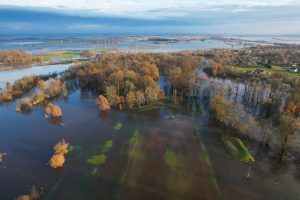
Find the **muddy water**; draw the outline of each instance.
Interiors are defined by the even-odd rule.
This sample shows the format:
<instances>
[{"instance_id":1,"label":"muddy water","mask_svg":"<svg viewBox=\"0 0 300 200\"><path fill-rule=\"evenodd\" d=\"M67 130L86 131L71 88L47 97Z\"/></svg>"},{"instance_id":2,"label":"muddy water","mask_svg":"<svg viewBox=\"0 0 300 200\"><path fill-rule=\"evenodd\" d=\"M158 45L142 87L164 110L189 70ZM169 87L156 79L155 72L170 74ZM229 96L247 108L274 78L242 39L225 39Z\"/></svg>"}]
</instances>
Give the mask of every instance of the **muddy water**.
<instances>
[{"instance_id":1,"label":"muddy water","mask_svg":"<svg viewBox=\"0 0 300 200\"><path fill-rule=\"evenodd\" d=\"M167 108L145 112L121 111L112 110L108 112L99 112L95 105L95 98L92 94L82 92L78 90L70 94L69 99L60 99L53 102L61 106L63 113L62 122L55 123L46 119L42 108L34 108L32 113L28 115L22 115L14 112L15 102L0 106L0 151L8 154L0 165L0 199L13 199L19 195L28 193L33 184L43 192L43 199L75 199L121 199L140 200L167 199L235 200L254 200L277 199L297 200L300 196L299 184L299 165L296 158L286 163L286 167L279 169L274 165L273 158L277 150L265 150L257 153L258 144L243 137L248 147L255 155L257 162L251 166L232 159L219 139L224 130L219 129L208 119L205 106L200 103L188 103L171 109ZM66 165L58 170L52 170L47 164L53 152L52 148L62 137L71 144L71 150L66 159ZM165 115L175 115L174 119L166 119ZM250 178L246 178L247 173L251 174Z\"/></svg>"}]
</instances>

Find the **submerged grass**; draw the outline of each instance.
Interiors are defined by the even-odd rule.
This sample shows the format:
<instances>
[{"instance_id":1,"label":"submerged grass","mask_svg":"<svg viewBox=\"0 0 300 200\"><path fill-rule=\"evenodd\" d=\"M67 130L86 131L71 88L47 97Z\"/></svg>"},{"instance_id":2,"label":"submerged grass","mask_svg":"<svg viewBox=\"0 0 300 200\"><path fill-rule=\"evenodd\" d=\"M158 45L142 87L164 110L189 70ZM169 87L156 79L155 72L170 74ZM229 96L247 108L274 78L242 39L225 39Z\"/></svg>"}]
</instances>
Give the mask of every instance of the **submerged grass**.
<instances>
[{"instance_id":1,"label":"submerged grass","mask_svg":"<svg viewBox=\"0 0 300 200\"><path fill-rule=\"evenodd\" d=\"M61 178L50 190L46 193L42 199L45 200L49 200L53 199L53 195L57 192L63 183L64 182L64 178Z\"/></svg>"},{"instance_id":2,"label":"submerged grass","mask_svg":"<svg viewBox=\"0 0 300 200\"><path fill-rule=\"evenodd\" d=\"M140 148L141 148L142 139L141 135L139 131L139 129L135 130L132 136L129 141L129 143L130 149L128 153L130 158L138 160L143 160L145 157L144 153L142 152Z\"/></svg>"},{"instance_id":3,"label":"submerged grass","mask_svg":"<svg viewBox=\"0 0 300 200\"><path fill-rule=\"evenodd\" d=\"M106 141L102 148L102 152L105 153L107 153L109 151L111 151L109 150L113 147L114 141L113 140L110 140Z\"/></svg>"},{"instance_id":4,"label":"submerged grass","mask_svg":"<svg viewBox=\"0 0 300 200\"><path fill-rule=\"evenodd\" d=\"M176 168L180 167L180 163L175 153L176 152L171 151L173 150L167 149L164 155L164 161L167 166L172 169L172 168Z\"/></svg>"},{"instance_id":5,"label":"submerged grass","mask_svg":"<svg viewBox=\"0 0 300 200\"><path fill-rule=\"evenodd\" d=\"M109 152L113 146L114 142L111 138L110 140L107 140L104 144L100 146L100 150L97 150L98 153L95 155L94 155L88 159L87 158L87 163L95 165L100 165L104 163L105 163L106 159L107 156L105 155Z\"/></svg>"},{"instance_id":6,"label":"submerged grass","mask_svg":"<svg viewBox=\"0 0 300 200\"><path fill-rule=\"evenodd\" d=\"M207 167L208 167L208 171L209 179L214 188L217 193L217 194L220 198L221 194L220 188L219 186L215 172L212 161L211 159L208 151L205 144L204 143L201 136L200 129L197 125L195 128L196 134L198 138L200 144L200 148L202 152L204 158L204 162Z\"/></svg>"},{"instance_id":7,"label":"submerged grass","mask_svg":"<svg viewBox=\"0 0 300 200\"><path fill-rule=\"evenodd\" d=\"M226 136L222 136L221 139L225 146L225 147L229 153L230 153L233 158L233 159L248 163L256 162L254 158L248 149L240 139L238 138Z\"/></svg>"},{"instance_id":8,"label":"submerged grass","mask_svg":"<svg viewBox=\"0 0 300 200\"><path fill-rule=\"evenodd\" d=\"M150 104L142 106L137 110L140 112L144 112L153 110L157 110L161 108L162 107L175 107L177 106L175 102L171 99L165 99L161 100L157 102Z\"/></svg>"},{"instance_id":9,"label":"submerged grass","mask_svg":"<svg viewBox=\"0 0 300 200\"><path fill-rule=\"evenodd\" d=\"M98 154L100 155L95 155L91 157L91 158L87 160L87 163L94 165L100 165L104 163L105 163L106 159L106 155L104 154Z\"/></svg>"},{"instance_id":10,"label":"submerged grass","mask_svg":"<svg viewBox=\"0 0 300 200\"><path fill-rule=\"evenodd\" d=\"M121 124L123 123L117 122L114 127L113 129L117 131L121 129L123 125Z\"/></svg>"},{"instance_id":11,"label":"submerged grass","mask_svg":"<svg viewBox=\"0 0 300 200\"><path fill-rule=\"evenodd\" d=\"M123 171L119 181L120 188L116 199L122 199L121 197L124 189L123 186L129 186L133 188L137 187L139 185L138 183L138 179L140 175L140 168L139 166L141 162L145 159L145 155L142 151L142 145L143 139L142 134L141 136L138 126L134 131L131 137L128 141L128 152L127 150L128 160L127 165Z\"/></svg>"}]
</instances>

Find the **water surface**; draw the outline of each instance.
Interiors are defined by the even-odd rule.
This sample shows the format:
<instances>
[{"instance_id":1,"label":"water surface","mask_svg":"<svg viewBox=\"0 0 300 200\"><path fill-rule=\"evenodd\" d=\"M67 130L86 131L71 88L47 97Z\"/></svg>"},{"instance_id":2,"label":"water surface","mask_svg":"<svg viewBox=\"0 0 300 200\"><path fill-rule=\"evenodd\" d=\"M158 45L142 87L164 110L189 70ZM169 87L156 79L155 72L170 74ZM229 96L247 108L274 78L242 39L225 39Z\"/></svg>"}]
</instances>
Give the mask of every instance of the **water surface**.
<instances>
[{"instance_id":1,"label":"water surface","mask_svg":"<svg viewBox=\"0 0 300 200\"><path fill-rule=\"evenodd\" d=\"M258 151L258 143L242 137L257 160L255 164L248 165L232 159L225 149L220 139L223 130L218 128L208 117L205 105L200 101L183 104L175 108L163 108L147 112L119 111L113 109L108 112L100 112L95 105L95 97L92 93L76 90L70 93L69 99L58 99L53 102L59 105L63 111L62 123L52 121L46 118L42 107L35 107L30 115L17 114L14 110L16 102L5 104L0 107L0 151L8 153L0 168L0 193L1 199L13 199L20 194L27 194L32 184L44 191L44 199L126 199L137 200L170 199L235 200L251 200L280 199L296 200L300 198L299 165L295 162L288 162L288 166L278 171L272 157L277 152L270 150ZM52 148L62 137L71 144L72 150L66 158L66 165L61 169L53 170L47 164L53 152ZM105 156L105 161L93 165L89 160L98 155ZM174 120L166 119L166 115L175 115ZM250 178L246 178L247 173L251 173Z\"/></svg>"}]
</instances>

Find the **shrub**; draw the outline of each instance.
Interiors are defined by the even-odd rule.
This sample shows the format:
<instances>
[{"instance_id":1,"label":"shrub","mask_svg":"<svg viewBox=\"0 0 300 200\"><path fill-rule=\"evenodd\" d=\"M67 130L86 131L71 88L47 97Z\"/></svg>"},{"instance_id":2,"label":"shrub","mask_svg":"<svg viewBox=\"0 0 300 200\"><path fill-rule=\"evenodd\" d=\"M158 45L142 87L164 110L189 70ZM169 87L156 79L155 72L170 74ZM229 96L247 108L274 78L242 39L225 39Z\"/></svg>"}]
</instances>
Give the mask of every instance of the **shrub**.
<instances>
[{"instance_id":1,"label":"shrub","mask_svg":"<svg viewBox=\"0 0 300 200\"><path fill-rule=\"evenodd\" d=\"M65 140L63 139L57 143L53 148L54 149L54 153L49 162L50 166L55 169L63 166L65 162L65 156L68 152L69 143L65 142Z\"/></svg>"},{"instance_id":2,"label":"shrub","mask_svg":"<svg viewBox=\"0 0 300 200\"><path fill-rule=\"evenodd\" d=\"M68 153L68 151L69 143L66 143L64 139L63 139L55 145L53 149L54 149L55 153L56 154L60 154L64 155Z\"/></svg>"},{"instance_id":3,"label":"shrub","mask_svg":"<svg viewBox=\"0 0 300 200\"><path fill-rule=\"evenodd\" d=\"M53 117L60 117L62 116L62 112L60 107L57 105L51 104L53 103L48 103L45 108L46 113Z\"/></svg>"},{"instance_id":4,"label":"shrub","mask_svg":"<svg viewBox=\"0 0 300 200\"><path fill-rule=\"evenodd\" d=\"M49 162L50 166L55 169L60 167L64 167L63 166L65 162L65 158L63 154L54 154L51 158Z\"/></svg>"},{"instance_id":5,"label":"shrub","mask_svg":"<svg viewBox=\"0 0 300 200\"><path fill-rule=\"evenodd\" d=\"M16 111L19 112L30 112L32 108L32 104L30 100L31 99L25 98L23 99L21 99L19 103L16 107Z\"/></svg>"},{"instance_id":6,"label":"shrub","mask_svg":"<svg viewBox=\"0 0 300 200\"><path fill-rule=\"evenodd\" d=\"M40 193L36 188L34 185L31 189L30 194L18 196L16 199L17 200L36 200L40 199L41 194Z\"/></svg>"},{"instance_id":7,"label":"shrub","mask_svg":"<svg viewBox=\"0 0 300 200\"><path fill-rule=\"evenodd\" d=\"M45 94L42 92L38 92L34 94L31 101L33 105L36 105L41 103L45 101L46 97L45 99Z\"/></svg>"},{"instance_id":8,"label":"shrub","mask_svg":"<svg viewBox=\"0 0 300 200\"><path fill-rule=\"evenodd\" d=\"M99 109L105 111L105 110L109 110L110 108L109 102L108 101L103 95L99 95L97 99L97 104L99 107Z\"/></svg>"}]
</instances>

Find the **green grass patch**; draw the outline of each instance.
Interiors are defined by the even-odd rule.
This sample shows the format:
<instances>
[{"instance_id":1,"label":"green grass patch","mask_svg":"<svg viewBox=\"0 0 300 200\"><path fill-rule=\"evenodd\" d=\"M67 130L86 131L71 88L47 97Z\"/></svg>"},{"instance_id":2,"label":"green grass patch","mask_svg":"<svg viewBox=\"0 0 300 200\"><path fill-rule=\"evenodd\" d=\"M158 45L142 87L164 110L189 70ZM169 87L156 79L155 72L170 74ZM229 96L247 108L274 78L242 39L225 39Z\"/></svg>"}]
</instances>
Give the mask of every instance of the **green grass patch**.
<instances>
[{"instance_id":1,"label":"green grass patch","mask_svg":"<svg viewBox=\"0 0 300 200\"><path fill-rule=\"evenodd\" d=\"M154 103L142 106L138 109L140 112L144 112L153 110L157 110L161 108L162 107L175 107L177 106L175 102L173 100L169 99L165 99L158 101Z\"/></svg>"},{"instance_id":2,"label":"green grass patch","mask_svg":"<svg viewBox=\"0 0 300 200\"><path fill-rule=\"evenodd\" d=\"M287 75L295 76L300 77L300 74L298 73L290 72L288 67L274 66L271 67L273 68L268 68L263 66L259 67L246 68L246 67L233 66L233 68L241 72L246 73L246 71L260 69L260 70L264 70L263 75L271 75L276 72L280 72Z\"/></svg>"},{"instance_id":3,"label":"green grass patch","mask_svg":"<svg viewBox=\"0 0 300 200\"><path fill-rule=\"evenodd\" d=\"M130 157L137 160L143 160L145 158L145 154L141 151L142 138L140 133L138 129L136 130L135 130L132 136L129 141L129 144L130 146L128 154L129 156Z\"/></svg>"},{"instance_id":4,"label":"green grass patch","mask_svg":"<svg viewBox=\"0 0 300 200\"><path fill-rule=\"evenodd\" d=\"M102 152L105 153L109 151L113 146L114 142L113 140L109 140L107 141L106 141L102 148Z\"/></svg>"},{"instance_id":5,"label":"green grass patch","mask_svg":"<svg viewBox=\"0 0 300 200\"><path fill-rule=\"evenodd\" d=\"M51 52L44 54L42 54L43 60L46 61L50 61L54 59L63 59L67 60L69 59L73 59L79 56L80 56L80 52L68 51L53 51L55 52Z\"/></svg>"},{"instance_id":6,"label":"green grass patch","mask_svg":"<svg viewBox=\"0 0 300 200\"><path fill-rule=\"evenodd\" d=\"M117 122L114 127L114 131L115 129L116 131L121 129L123 125L121 124L123 123Z\"/></svg>"},{"instance_id":7,"label":"green grass patch","mask_svg":"<svg viewBox=\"0 0 300 200\"><path fill-rule=\"evenodd\" d=\"M217 179L213 165L213 164L208 151L205 144L202 139L200 131L200 129L197 125L195 128L195 129L197 137L199 141L200 147L203 157L204 162L205 164L208 168L208 173L209 179L214 188L220 198L221 195L221 192Z\"/></svg>"},{"instance_id":8,"label":"green grass patch","mask_svg":"<svg viewBox=\"0 0 300 200\"><path fill-rule=\"evenodd\" d=\"M105 163L106 159L106 155L104 154L98 154L100 155L95 155L88 159L87 162L88 163L94 165L100 165L104 163Z\"/></svg>"},{"instance_id":9,"label":"green grass patch","mask_svg":"<svg viewBox=\"0 0 300 200\"><path fill-rule=\"evenodd\" d=\"M93 52L95 54L99 54L104 53L108 51L108 48L102 47L98 47L96 48L91 50L91 52Z\"/></svg>"},{"instance_id":10,"label":"green grass patch","mask_svg":"<svg viewBox=\"0 0 300 200\"><path fill-rule=\"evenodd\" d=\"M181 166L179 161L175 153L176 152L171 151L173 150L167 149L164 155L164 161L167 166L172 169L173 168L177 168Z\"/></svg>"},{"instance_id":11,"label":"green grass patch","mask_svg":"<svg viewBox=\"0 0 300 200\"><path fill-rule=\"evenodd\" d=\"M255 160L248 149L244 144L239 138L224 136L222 136L221 139L225 146L225 147L230 154L232 155L233 159L248 163L256 162L255 161Z\"/></svg>"}]
</instances>

